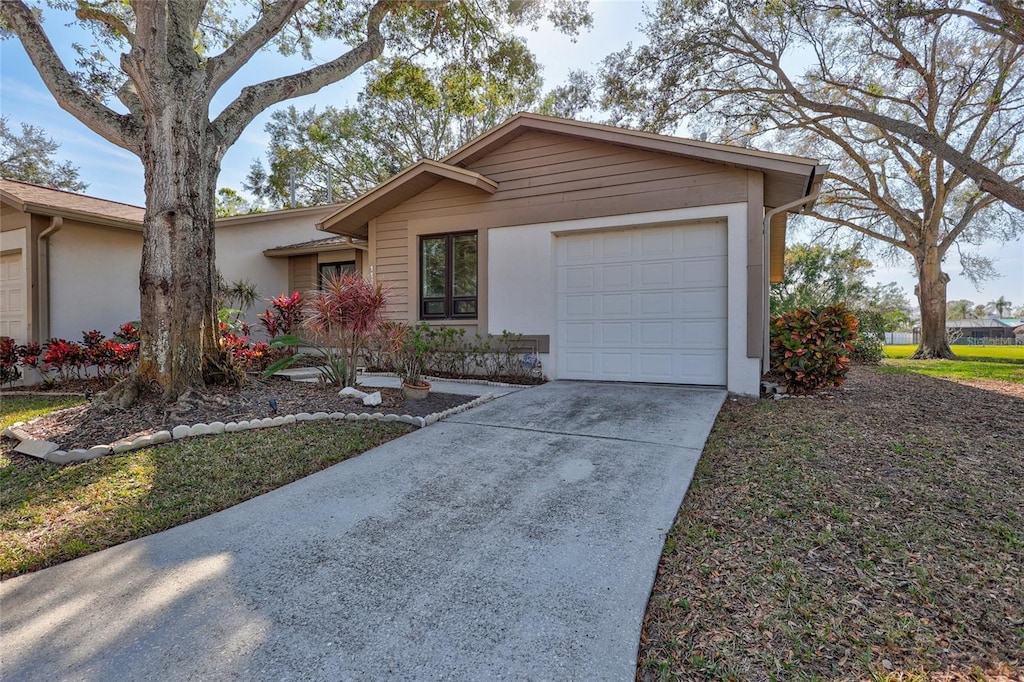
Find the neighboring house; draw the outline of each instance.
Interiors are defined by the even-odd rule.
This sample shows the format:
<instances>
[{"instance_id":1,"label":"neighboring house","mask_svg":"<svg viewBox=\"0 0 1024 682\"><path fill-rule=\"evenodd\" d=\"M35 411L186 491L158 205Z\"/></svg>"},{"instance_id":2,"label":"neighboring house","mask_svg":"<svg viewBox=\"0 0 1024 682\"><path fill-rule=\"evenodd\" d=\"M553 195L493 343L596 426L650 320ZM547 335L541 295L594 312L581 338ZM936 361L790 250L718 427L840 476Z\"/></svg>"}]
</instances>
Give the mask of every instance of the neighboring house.
<instances>
[{"instance_id":1,"label":"neighboring house","mask_svg":"<svg viewBox=\"0 0 1024 682\"><path fill-rule=\"evenodd\" d=\"M781 281L787 212L805 211L814 200L826 169L815 160L521 113L459 149L441 162L420 161L321 220L318 228L368 243L362 271L389 286L394 296L389 316L405 322L464 327L468 332L500 334L504 329L529 336L541 354L549 378L719 385L743 394L757 394L767 355L767 280Z\"/></svg>"},{"instance_id":2,"label":"neighboring house","mask_svg":"<svg viewBox=\"0 0 1024 682\"><path fill-rule=\"evenodd\" d=\"M956 338L956 342L965 343L989 340L1015 339L1014 328L1021 324L1021 320L1013 321L992 317L982 319L967 319L947 320L946 327Z\"/></svg>"},{"instance_id":3,"label":"neighboring house","mask_svg":"<svg viewBox=\"0 0 1024 682\"><path fill-rule=\"evenodd\" d=\"M0 335L12 336L20 343L31 340L41 342L53 337L79 340L83 330L97 329L109 335L123 322L139 319L139 276L144 208L16 181L1 179L0 190ZM253 282L262 298L317 286L317 272L323 268L362 267L361 249L346 238L327 238L314 228L316 222L337 209L333 205L235 216L216 221L217 267L227 281L244 278ZM268 305L261 300L246 316L255 329L256 315Z\"/></svg>"}]
</instances>

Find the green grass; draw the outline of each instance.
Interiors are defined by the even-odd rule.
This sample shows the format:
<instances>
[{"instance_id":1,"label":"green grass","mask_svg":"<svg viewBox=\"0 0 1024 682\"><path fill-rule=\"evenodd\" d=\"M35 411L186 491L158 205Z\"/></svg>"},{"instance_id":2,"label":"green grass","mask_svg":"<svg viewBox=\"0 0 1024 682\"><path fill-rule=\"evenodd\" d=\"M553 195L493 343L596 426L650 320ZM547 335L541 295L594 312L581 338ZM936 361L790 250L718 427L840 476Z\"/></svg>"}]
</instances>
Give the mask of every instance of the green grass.
<instances>
[{"instance_id":1,"label":"green grass","mask_svg":"<svg viewBox=\"0 0 1024 682\"><path fill-rule=\"evenodd\" d=\"M953 351L958 357L980 362L1013 363L1019 363L1024 364L1024 346L993 345L989 346L952 345ZM917 345L886 345L884 351L886 357L894 359L907 359L916 349Z\"/></svg>"},{"instance_id":2,"label":"green grass","mask_svg":"<svg viewBox=\"0 0 1024 682\"><path fill-rule=\"evenodd\" d=\"M49 413L53 411L85 403L85 398L74 396L14 396L4 395L0 400L0 430L20 421L26 421Z\"/></svg>"},{"instance_id":3,"label":"green grass","mask_svg":"<svg viewBox=\"0 0 1024 682\"><path fill-rule=\"evenodd\" d=\"M896 373L910 373L944 379L967 381L980 379L1001 381L1024 384L1024 365L1013 362L1001 362L970 360L957 361L945 360L922 360L888 359L883 362L883 370Z\"/></svg>"},{"instance_id":4,"label":"green grass","mask_svg":"<svg viewBox=\"0 0 1024 682\"><path fill-rule=\"evenodd\" d=\"M317 421L286 427L192 439L62 467L14 454L0 454L0 576L7 577L43 568L197 519L285 485L409 432L408 426L391 423ZM10 405L4 400L5 419L45 408L38 404Z\"/></svg>"}]
</instances>

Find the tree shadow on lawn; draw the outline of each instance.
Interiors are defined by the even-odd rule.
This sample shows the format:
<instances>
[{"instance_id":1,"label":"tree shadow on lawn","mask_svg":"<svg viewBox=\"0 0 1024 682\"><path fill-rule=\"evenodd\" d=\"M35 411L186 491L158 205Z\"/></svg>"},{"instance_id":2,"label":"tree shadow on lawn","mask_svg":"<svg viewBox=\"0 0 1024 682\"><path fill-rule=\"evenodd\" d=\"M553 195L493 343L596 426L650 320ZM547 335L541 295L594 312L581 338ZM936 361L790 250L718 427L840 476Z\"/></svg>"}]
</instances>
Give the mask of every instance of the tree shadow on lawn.
<instances>
[{"instance_id":1,"label":"tree shadow on lawn","mask_svg":"<svg viewBox=\"0 0 1024 682\"><path fill-rule=\"evenodd\" d=\"M1020 668L1024 641L1024 481L1024 400L939 379L859 367L852 371L846 388L830 400L819 398L725 403L665 549L646 619L638 673L639 679L767 679L780 676L789 679L903 679L897 676L953 670L964 679L975 666L992 674Z\"/></svg>"},{"instance_id":2,"label":"tree shadow on lawn","mask_svg":"<svg viewBox=\"0 0 1024 682\"><path fill-rule=\"evenodd\" d=\"M62 467L14 453L0 456L0 573L4 578L52 565L194 520L270 491L360 453L412 430L407 426L391 423L312 422L299 425L186 440Z\"/></svg>"}]
</instances>

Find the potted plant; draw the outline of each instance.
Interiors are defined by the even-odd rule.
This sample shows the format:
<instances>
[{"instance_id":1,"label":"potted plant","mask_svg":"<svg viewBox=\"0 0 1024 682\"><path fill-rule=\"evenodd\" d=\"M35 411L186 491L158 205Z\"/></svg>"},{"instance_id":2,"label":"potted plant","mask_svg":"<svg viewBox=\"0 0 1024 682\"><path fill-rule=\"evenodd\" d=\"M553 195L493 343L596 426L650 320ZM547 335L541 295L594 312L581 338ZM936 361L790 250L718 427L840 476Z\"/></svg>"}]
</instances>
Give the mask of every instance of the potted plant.
<instances>
[{"instance_id":1,"label":"potted plant","mask_svg":"<svg viewBox=\"0 0 1024 682\"><path fill-rule=\"evenodd\" d=\"M428 355L434 349L429 326L424 322L417 326L409 328L403 336L399 359L399 369L403 384L403 396L410 400L423 400L428 396L431 385L422 378L425 371Z\"/></svg>"}]
</instances>

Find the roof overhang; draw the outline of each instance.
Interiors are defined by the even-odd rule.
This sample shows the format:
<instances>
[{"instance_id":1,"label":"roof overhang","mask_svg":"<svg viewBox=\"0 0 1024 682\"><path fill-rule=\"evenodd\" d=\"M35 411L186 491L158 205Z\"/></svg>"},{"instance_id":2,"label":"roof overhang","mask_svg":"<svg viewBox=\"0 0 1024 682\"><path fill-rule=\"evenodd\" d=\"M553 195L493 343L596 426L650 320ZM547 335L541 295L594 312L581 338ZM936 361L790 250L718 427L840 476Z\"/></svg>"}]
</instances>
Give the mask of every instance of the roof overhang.
<instances>
[{"instance_id":1,"label":"roof overhang","mask_svg":"<svg viewBox=\"0 0 1024 682\"><path fill-rule=\"evenodd\" d=\"M374 188L317 223L317 229L355 238L367 239L368 221L407 200L443 180L451 180L465 184L490 194L497 190L498 183L478 173L451 165L430 160L421 160Z\"/></svg>"},{"instance_id":2,"label":"roof overhang","mask_svg":"<svg viewBox=\"0 0 1024 682\"><path fill-rule=\"evenodd\" d=\"M355 242L350 238L340 243L334 242L335 237L322 240L266 249L262 252L265 257L276 258L334 252L346 250L367 250L366 242Z\"/></svg>"},{"instance_id":3,"label":"roof overhang","mask_svg":"<svg viewBox=\"0 0 1024 682\"><path fill-rule=\"evenodd\" d=\"M4 190L0 190L0 201L13 207L22 212L49 217L59 217L99 225L142 232L143 227L142 220L138 221L71 209L33 202L27 202L16 196Z\"/></svg>"}]
</instances>

